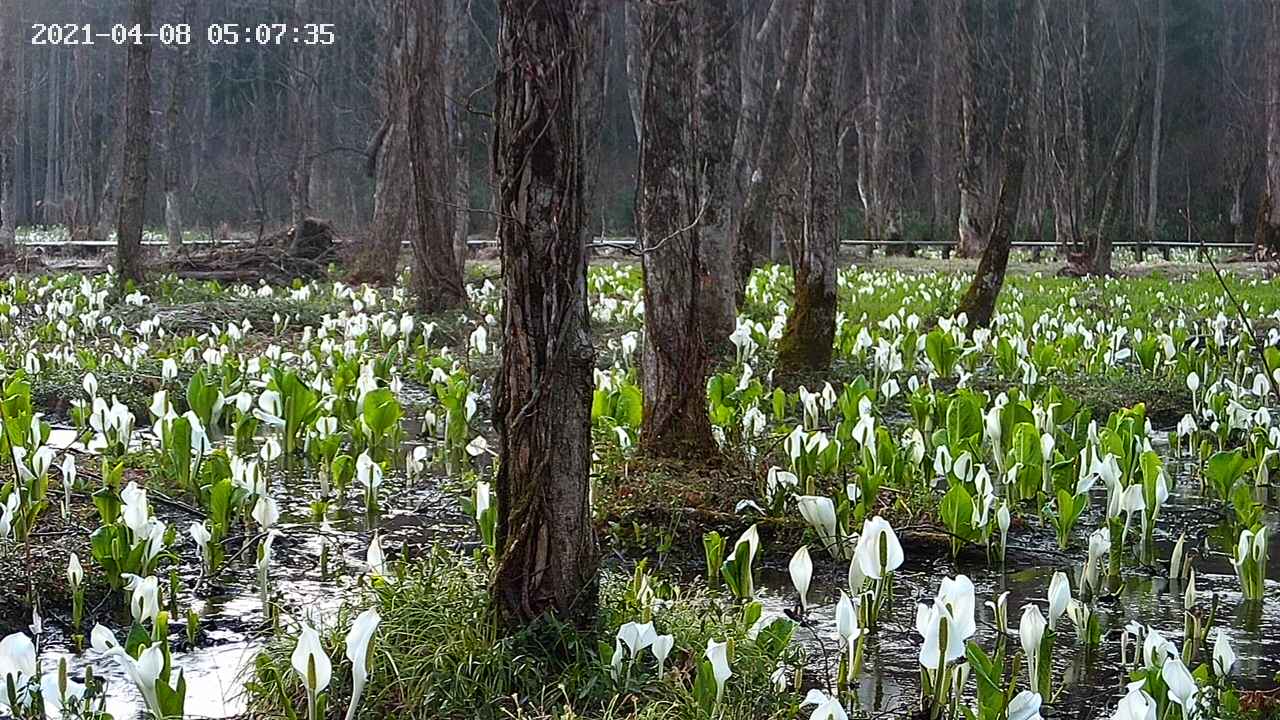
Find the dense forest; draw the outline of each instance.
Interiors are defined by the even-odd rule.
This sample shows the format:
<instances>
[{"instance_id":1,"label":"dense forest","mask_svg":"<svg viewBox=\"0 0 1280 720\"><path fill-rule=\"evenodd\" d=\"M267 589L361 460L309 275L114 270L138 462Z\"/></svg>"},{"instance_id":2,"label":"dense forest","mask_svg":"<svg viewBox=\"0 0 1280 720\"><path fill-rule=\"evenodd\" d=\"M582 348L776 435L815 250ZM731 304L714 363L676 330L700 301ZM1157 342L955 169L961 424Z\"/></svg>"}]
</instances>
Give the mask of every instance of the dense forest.
<instances>
[{"instance_id":1,"label":"dense forest","mask_svg":"<svg viewBox=\"0 0 1280 720\"><path fill-rule=\"evenodd\" d=\"M1009 68L1027 62L1025 187L1016 212L1017 235L1066 246L1082 244L1096 235L1185 241L1193 223L1212 239L1245 242L1270 238L1280 224L1267 192L1280 181L1276 4L1251 0L1069 0L1032 2L1027 57L1016 61L1013 0L855 0L840 6L842 32L831 47L839 216L845 237L960 238L962 252L976 254L1006 169L1001 137L1010 112ZM427 87L411 88L396 80L415 21L392 1L178 0L156 4L153 25L191 25L195 41L153 48L151 114L147 225L214 233L264 230L309 213L328 219L356 237L394 235L403 225L378 210L377 196L407 211L406 117L397 118L407 93L424 104L440 197L459 210L450 223L457 236L492 232L491 137L497 8L493 0L438 0L425 7ZM91 45L32 45L35 23L90 24L104 30L128 16L125 0L53 0L9 3L0 14L4 40L0 64L0 146L5 234L25 225L67 225L77 237L104 237L114 225L122 162L126 49L101 39ZM662 42L723 42L733 126L720 130L732 143L732 214L744 207L753 174L770 169L781 181L764 178L770 207L785 203L797 170L787 165L800 138L785 116L801 101L800 2L740 0L719 32L736 36L706 38L694 29ZM633 235L643 62L634 3L609 2L600 22L599 62L593 69L590 231L601 235ZM273 23L330 23L335 42L320 45L251 41L253 27ZM210 43L208 32L233 22L247 37L232 45L226 32Z\"/></svg>"}]
</instances>

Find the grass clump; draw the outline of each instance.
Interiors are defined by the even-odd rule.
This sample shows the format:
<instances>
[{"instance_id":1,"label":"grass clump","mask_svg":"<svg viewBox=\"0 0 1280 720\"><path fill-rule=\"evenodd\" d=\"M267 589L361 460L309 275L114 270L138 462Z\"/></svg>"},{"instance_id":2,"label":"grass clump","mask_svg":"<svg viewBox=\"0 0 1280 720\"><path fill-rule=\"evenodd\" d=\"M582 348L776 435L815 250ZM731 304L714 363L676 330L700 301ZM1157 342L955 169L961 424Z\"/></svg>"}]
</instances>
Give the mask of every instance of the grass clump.
<instances>
[{"instance_id":1,"label":"grass clump","mask_svg":"<svg viewBox=\"0 0 1280 720\"><path fill-rule=\"evenodd\" d=\"M751 638L752 615L726 600L657 582L640 570L632 580L604 574L597 625L584 632L550 621L510 636L499 632L489 608L487 572L469 560L438 548L419 563L401 568L396 583L377 582L361 601L343 607L334 626L321 631L324 647L334 662L333 682L329 690L329 716L341 717L350 696L351 667L344 659L343 637L361 604L375 606L382 618L371 654L372 674L357 716L365 718L587 718L604 720L708 717L691 690L709 639L729 641L732 672L716 716L725 720L794 717L800 695L775 690L771 679L778 667L798 668L804 659L795 645ZM305 712L304 690L288 662L297 638L281 636L259 655L247 686L251 711L258 716L280 717ZM659 678L654 655L646 649L633 664L628 659L616 674L610 666L618 626L650 617L659 634L672 634L676 641Z\"/></svg>"}]
</instances>

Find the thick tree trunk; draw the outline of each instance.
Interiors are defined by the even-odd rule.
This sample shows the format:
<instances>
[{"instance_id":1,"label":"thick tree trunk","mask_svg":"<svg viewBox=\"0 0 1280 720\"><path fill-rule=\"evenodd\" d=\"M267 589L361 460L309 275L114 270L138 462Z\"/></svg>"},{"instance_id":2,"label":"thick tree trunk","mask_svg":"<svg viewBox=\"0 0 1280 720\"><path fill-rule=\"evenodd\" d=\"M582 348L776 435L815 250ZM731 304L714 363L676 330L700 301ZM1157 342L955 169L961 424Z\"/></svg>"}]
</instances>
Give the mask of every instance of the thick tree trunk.
<instances>
[{"instance_id":1,"label":"thick tree trunk","mask_svg":"<svg viewBox=\"0 0 1280 720\"><path fill-rule=\"evenodd\" d=\"M737 97L740 93L735 3L730 0L704 0L695 12L695 35L699 54L696 72L698 95L694 118L695 148L701 176L699 192L699 253L705 272L698 295L705 338L712 356L719 356L730 348L729 337L736 328L735 276L734 271L735 240L731 229L734 173L733 151L737 124Z\"/></svg>"},{"instance_id":2,"label":"thick tree trunk","mask_svg":"<svg viewBox=\"0 0 1280 720\"><path fill-rule=\"evenodd\" d=\"M784 35L785 51L771 97L753 168L741 211L737 219L736 294L741 295L752 270L769 259L772 222L770 211L773 200L775 176L783 173L791 144L788 137L792 124L796 90L805 56L813 0L797 0L791 5L794 14Z\"/></svg>"},{"instance_id":3,"label":"thick tree trunk","mask_svg":"<svg viewBox=\"0 0 1280 720\"><path fill-rule=\"evenodd\" d=\"M373 214L367 238L354 259L351 277L356 281L384 285L394 282L398 272L402 241L413 236L416 232L413 186L408 159L406 120L408 99L401 78L403 71L407 19L403 5L391 4L388 8L379 27L379 37L384 41L382 70L377 88L378 102L383 121L366 151L366 173L374 178Z\"/></svg>"},{"instance_id":4,"label":"thick tree trunk","mask_svg":"<svg viewBox=\"0 0 1280 720\"><path fill-rule=\"evenodd\" d=\"M778 350L777 367L782 373L830 368L836 322L836 217L838 198L837 156L839 116L834 95L837 39L840 31L841 0L814 0L810 28L806 80L802 103L802 220L798 237L788 239L795 277L795 297Z\"/></svg>"},{"instance_id":5,"label":"thick tree trunk","mask_svg":"<svg viewBox=\"0 0 1280 720\"><path fill-rule=\"evenodd\" d=\"M117 229L116 269L121 283L133 282L140 283L145 279L145 268L141 254L141 242L145 217L151 123L150 119L151 87L150 61L151 57L150 40L144 37L151 31L151 0L130 0L129 23L142 28L143 40L129 46L126 76L126 109L124 115L123 178Z\"/></svg>"},{"instance_id":6,"label":"thick tree trunk","mask_svg":"<svg viewBox=\"0 0 1280 720\"><path fill-rule=\"evenodd\" d=\"M642 360L644 415L640 442L649 454L661 457L703 457L715 449L706 407L705 384L709 361L702 315L707 269L699 236L700 211L697 204L701 179L700 160L694 156L694 130L690 121L697 101L687 82L696 70L687 39L691 36L691 10L687 5L647 3L640 8L640 46L648 51L643 61L642 121L637 219L643 266L646 339Z\"/></svg>"},{"instance_id":7,"label":"thick tree trunk","mask_svg":"<svg viewBox=\"0 0 1280 720\"><path fill-rule=\"evenodd\" d=\"M494 424L500 435L497 486L499 560L492 592L499 617L509 628L524 626L548 614L583 628L591 625L597 603L599 558L591 516L589 475L591 460L590 413L594 359L587 306L586 253L581 227L582 139L578 117L580 48L585 25L593 21L586 0L546 3L500 0L493 157L504 284L502 365L495 383Z\"/></svg>"},{"instance_id":8,"label":"thick tree trunk","mask_svg":"<svg viewBox=\"0 0 1280 720\"><path fill-rule=\"evenodd\" d=\"M410 238L414 261L411 276L417 309L424 313L433 313L464 306L467 300L461 269L453 246L452 211L439 198L450 196L453 188L449 178L449 146L442 100L443 92L440 46L442 38L438 10L427 3L420 4L410 1L409 23L401 80L406 93L407 131L410 173L412 178L416 226Z\"/></svg>"},{"instance_id":9,"label":"thick tree trunk","mask_svg":"<svg viewBox=\"0 0 1280 720\"><path fill-rule=\"evenodd\" d=\"M991 228L973 281L957 307L957 314L963 313L968 317L969 327L989 327L1004 280L1018 209L1022 199L1027 149L1026 119L1027 111L1027 94L1031 84L1032 46L1032 0L1017 0L1014 42L1014 59L1010 70L1008 119L1001 135L999 147L1004 157L1004 174L996 199Z\"/></svg>"}]
</instances>

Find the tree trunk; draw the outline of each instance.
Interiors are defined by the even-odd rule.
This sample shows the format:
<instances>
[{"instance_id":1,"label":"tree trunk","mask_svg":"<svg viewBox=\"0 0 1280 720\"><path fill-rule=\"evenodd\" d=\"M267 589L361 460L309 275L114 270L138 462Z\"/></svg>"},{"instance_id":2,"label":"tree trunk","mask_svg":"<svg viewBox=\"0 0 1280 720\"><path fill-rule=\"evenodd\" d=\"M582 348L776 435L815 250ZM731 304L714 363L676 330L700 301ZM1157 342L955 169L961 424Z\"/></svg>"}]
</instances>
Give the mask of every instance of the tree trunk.
<instances>
[{"instance_id":1,"label":"tree trunk","mask_svg":"<svg viewBox=\"0 0 1280 720\"><path fill-rule=\"evenodd\" d=\"M1167 63L1168 25L1168 0L1157 0L1157 49L1155 61L1155 83L1152 113L1150 159L1148 182L1148 201L1145 223L1145 234L1148 241L1155 239L1157 228L1159 192L1159 175L1163 142L1162 129L1163 119L1164 91Z\"/></svg>"},{"instance_id":2,"label":"tree trunk","mask_svg":"<svg viewBox=\"0 0 1280 720\"><path fill-rule=\"evenodd\" d=\"M145 267L141 253L141 243L145 216L150 138L151 75L150 70L151 49L150 40L144 36L151 32L151 0L130 0L129 24L142 28L143 40L128 47L125 123L123 154L123 181L118 215L116 268L121 283L141 283L145 278Z\"/></svg>"},{"instance_id":3,"label":"tree trunk","mask_svg":"<svg viewBox=\"0 0 1280 720\"><path fill-rule=\"evenodd\" d=\"M751 271L769 259L772 222L770 210L773 199L775 177L784 170L789 146L788 135L791 129L796 89L805 55L813 0L798 0L792 4L795 16L789 24L784 39L785 51L771 97L754 164L737 226L736 289L738 297L742 294Z\"/></svg>"},{"instance_id":4,"label":"tree trunk","mask_svg":"<svg viewBox=\"0 0 1280 720\"><path fill-rule=\"evenodd\" d=\"M14 245L16 234L16 214L17 210L16 183L18 115L17 109L20 94L25 92L23 75L18 72L17 55L20 51L19 38L21 24L16 9L0 13L0 246L8 247Z\"/></svg>"},{"instance_id":5,"label":"tree trunk","mask_svg":"<svg viewBox=\"0 0 1280 720\"><path fill-rule=\"evenodd\" d=\"M579 119L582 124L581 135L584 141L582 194L584 242L590 243L595 229L594 217L603 231L603 213L598 194L601 166L605 159L604 126L609 87L610 20L608 12L602 9L594 13L593 21L582 28L584 45L581 55L579 86Z\"/></svg>"},{"instance_id":6,"label":"tree trunk","mask_svg":"<svg viewBox=\"0 0 1280 720\"><path fill-rule=\"evenodd\" d=\"M706 406L705 383L709 363L702 315L707 269L699 236L699 209L697 205L701 175L700 160L694 156L694 130L690 121L697 103L688 81L696 69L686 38L691 37L691 10L687 5L647 3L640 8L640 46L648 53L642 60L645 82L641 89L642 121L637 210L637 226L642 256L646 340L642 360L644 414L640 441L646 452L659 457L703 457L715 450Z\"/></svg>"},{"instance_id":7,"label":"tree trunk","mask_svg":"<svg viewBox=\"0 0 1280 720\"><path fill-rule=\"evenodd\" d=\"M1260 256L1274 256L1280 254L1280 2L1268 2L1266 6L1265 73L1265 112L1266 134L1265 159L1265 195L1263 205L1266 211L1259 224L1255 251Z\"/></svg>"},{"instance_id":8,"label":"tree trunk","mask_svg":"<svg viewBox=\"0 0 1280 720\"><path fill-rule=\"evenodd\" d=\"M1004 157L1004 173L997 195L990 229L975 276L957 308L957 314L963 313L968 317L968 327L989 327L999 294L1004 282L1012 238L1023 191L1027 149L1026 123L1028 110L1027 96L1031 83L1032 51L1032 0L1016 0L1013 60L1010 71L1008 117L1000 139L999 148Z\"/></svg>"},{"instance_id":9,"label":"tree trunk","mask_svg":"<svg viewBox=\"0 0 1280 720\"><path fill-rule=\"evenodd\" d=\"M180 250L182 243L182 216L180 198L183 150L182 119L185 105L187 74L191 50L190 46L176 48L170 80L170 92L166 115L164 174L165 223L168 248L172 253ZM184 0L181 4L179 14L185 23L188 18L188 3Z\"/></svg>"},{"instance_id":10,"label":"tree trunk","mask_svg":"<svg viewBox=\"0 0 1280 720\"><path fill-rule=\"evenodd\" d=\"M313 72L308 61L314 50L295 44L290 46L289 57L290 64L287 89L289 126L291 139L291 162L289 174L290 225L297 230L312 210L310 189L313 164L314 140L317 123L312 100L315 94L315 85L319 79ZM292 16L296 19L308 17L307 0L294 0Z\"/></svg>"},{"instance_id":11,"label":"tree trunk","mask_svg":"<svg viewBox=\"0 0 1280 720\"><path fill-rule=\"evenodd\" d=\"M406 93L407 130L410 173L412 178L416 227L410 238L414 260L411 276L418 311L425 313L434 313L463 306L467 301L462 272L453 246L452 212L439 198L451 196L452 184L448 178L450 150L442 101L441 32L438 10L430 4L410 2L405 59L400 80Z\"/></svg>"},{"instance_id":12,"label":"tree trunk","mask_svg":"<svg viewBox=\"0 0 1280 720\"><path fill-rule=\"evenodd\" d=\"M734 3L729 0L704 0L695 11L695 36L699 54L696 62L697 102L694 112L695 153L698 159L701 178L699 192L699 256L705 271L698 294L703 332L712 356L720 356L731 348L728 338L736 328L736 314L734 264L735 244L731 226L734 172L733 153L737 123L737 101L740 91Z\"/></svg>"},{"instance_id":13,"label":"tree trunk","mask_svg":"<svg viewBox=\"0 0 1280 720\"><path fill-rule=\"evenodd\" d=\"M48 85L48 108L46 118L45 169L41 219L45 225L60 224L63 220L62 206L63 202L58 161L62 156L61 139L62 77L63 53L55 52L50 55Z\"/></svg>"},{"instance_id":14,"label":"tree trunk","mask_svg":"<svg viewBox=\"0 0 1280 720\"><path fill-rule=\"evenodd\" d=\"M902 73L898 70L899 46L899 9L897 0L862 0L858 5L862 38L859 57L861 79L860 100L855 124L858 136L857 184L864 217L864 234L871 238L893 240L898 232L896 206L893 196L896 174L891 166L899 133L896 88Z\"/></svg>"},{"instance_id":15,"label":"tree trunk","mask_svg":"<svg viewBox=\"0 0 1280 720\"><path fill-rule=\"evenodd\" d=\"M447 132L450 149L449 162L452 185L450 193L453 216L451 224L453 245L458 268L464 268L468 253L468 242L470 226L470 149L464 105L469 90L466 86L467 69L470 65L469 52L470 24L467 14L468 0L448 0L445 22L447 27L445 48L447 55L444 68L446 85L444 102Z\"/></svg>"},{"instance_id":16,"label":"tree trunk","mask_svg":"<svg viewBox=\"0 0 1280 720\"><path fill-rule=\"evenodd\" d=\"M366 173L374 178L373 214L367 238L354 259L351 277L356 281L386 286L395 281L399 267L401 241L416 234L416 220L414 216L413 179L410 174L408 158L406 119L408 99L402 79L408 17L399 3L388 5L378 34L384 43L382 69L376 95L383 121L366 151Z\"/></svg>"},{"instance_id":17,"label":"tree trunk","mask_svg":"<svg viewBox=\"0 0 1280 720\"><path fill-rule=\"evenodd\" d=\"M930 173L929 183L930 195L930 239L939 240L944 236L945 219L950 215L945 194L951 175L951 164L944 151L944 139L949 139L951 123L945 110L953 90L947 84L951 77L947 70L950 64L947 51L951 44L948 39L953 35L948 19L947 2L936 0L929 5L929 37L933 50L930 54L928 165Z\"/></svg>"},{"instance_id":18,"label":"tree trunk","mask_svg":"<svg viewBox=\"0 0 1280 720\"><path fill-rule=\"evenodd\" d=\"M961 136L961 155L958 179L959 208L957 222L957 236L956 255L960 257L976 257L982 254L988 228L984 228L982 179L981 168L986 149L985 125L981 110L981 99L978 89L978 79L985 73L981 61L982 53L977 46L980 41L966 21L965 3L961 0L955 3L957 28L961 36L962 51L959 56L960 74Z\"/></svg>"},{"instance_id":19,"label":"tree trunk","mask_svg":"<svg viewBox=\"0 0 1280 720\"><path fill-rule=\"evenodd\" d=\"M777 367L780 372L818 371L830 368L836 322L836 216L838 200L837 157L839 116L834 95L837 39L840 35L841 0L814 0L808 45L806 82L802 102L802 215L798 237L788 237L788 243L795 274L795 297L778 350Z\"/></svg>"},{"instance_id":20,"label":"tree trunk","mask_svg":"<svg viewBox=\"0 0 1280 720\"><path fill-rule=\"evenodd\" d=\"M1145 73L1139 80L1121 125L1114 152L1104 178L1105 200L1092 240L1093 244L1088 269L1090 274L1110 276L1113 272L1112 264L1113 244L1113 226L1121 206L1124 178L1129 172L1146 105L1142 100L1146 83Z\"/></svg>"},{"instance_id":21,"label":"tree trunk","mask_svg":"<svg viewBox=\"0 0 1280 720\"><path fill-rule=\"evenodd\" d=\"M640 0L624 0L625 67L627 80L627 97L632 119L635 138L638 145L642 143L642 124L641 113L642 103L643 71L642 62L645 52L640 34Z\"/></svg>"},{"instance_id":22,"label":"tree trunk","mask_svg":"<svg viewBox=\"0 0 1280 720\"><path fill-rule=\"evenodd\" d=\"M597 9L591 0L540 3L500 0L493 157L498 203L497 221L504 281L502 364L495 385L494 425L500 433L497 490L499 559L492 590L499 617L508 628L522 627L548 615L584 628L591 625L597 605L599 559L590 507L592 369L595 363L587 310L586 253L581 226L582 139L578 117L581 40Z\"/></svg>"}]
</instances>

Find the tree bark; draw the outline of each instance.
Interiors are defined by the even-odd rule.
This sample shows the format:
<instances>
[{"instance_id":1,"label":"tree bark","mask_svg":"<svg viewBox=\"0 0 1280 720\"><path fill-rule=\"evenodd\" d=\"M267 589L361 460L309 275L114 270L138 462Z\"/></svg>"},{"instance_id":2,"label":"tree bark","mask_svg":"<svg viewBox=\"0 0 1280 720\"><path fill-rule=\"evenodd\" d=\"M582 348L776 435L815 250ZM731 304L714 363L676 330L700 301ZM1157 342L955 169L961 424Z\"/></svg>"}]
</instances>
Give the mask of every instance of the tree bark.
<instances>
[{"instance_id":1,"label":"tree bark","mask_svg":"<svg viewBox=\"0 0 1280 720\"><path fill-rule=\"evenodd\" d=\"M734 269L735 242L731 228L734 172L733 151L737 126L737 103L740 79L734 3L730 0L704 0L695 11L695 34L698 51L696 74L698 94L694 115L695 151L701 176L699 192L699 220L700 260L706 271L698 294L703 331L712 356L720 356L730 348L729 337L737 327Z\"/></svg>"},{"instance_id":2,"label":"tree bark","mask_svg":"<svg viewBox=\"0 0 1280 720\"><path fill-rule=\"evenodd\" d=\"M1010 69L1008 117L998 146L1004 157L1004 173L997 195L990 229L975 276L957 308L957 314L965 313L970 328L989 326L1004 282L1012 238L1023 191L1027 149L1026 125L1028 110L1027 95L1031 84L1033 19L1032 0L1017 0L1015 8L1015 24L1013 58Z\"/></svg>"},{"instance_id":3,"label":"tree bark","mask_svg":"<svg viewBox=\"0 0 1280 720\"><path fill-rule=\"evenodd\" d=\"M470 191L471 187L470 152L467 117L464 113L464 101L469 92L466 86L467 69L469 65L470 25L467 15L469 0L448 0L445 22L447 29L445 40L446 56L444 67L446 84L444 101L447 132L450 150L449 161L452 186L450 193L453 217L451 225L453 246L458 267L464 268L468 253L468 242L470 227Z\"/></svg>"},{"instance_id":4,"label":"tree bark","mask_svg":"<svg viewBox=\"0 0 1280 720\"><path fill-rule=\"evenodd\" d=\"M182 119L186 101L187 72L192 51L189 45L175 49L170 79L168 104L166 111L164 174L165 223L168 248L171 252L177 252L182 247L182 217L180 193L181 186L183 147ZM184 23L189 19L188 2L184 0L180 4L179 14Z\"/></svg>"},{"instance_id":5,"label":"tree bark","mask_svg":"<svg viewBox=\"0 0 1280 720\"><path fill-rule=\"evenodd\" d=\"M7 12L0 12L0 246L8 247L14 244L16 236L16 215L17 211L16 184L18 113L19 94L24 92L22 75L18 72L17 55L20 50L19 40L21 23L15 8Z\"/></svg>"},{"instance_id":6,"label":"tree bark","mask_svg":"<svg viewBox=\"0 0 1280 720\"><path fill-rule=\"evenodd\" d=\"M642 103L643 71L642 60L645 54L640 33L640 0L624 0L625 67L627 80L627 97L632 119L635 138L638 145L642 143L642 124L641 113Z\"/></svg>"},{"instance_id":7,"label":"tree bark","mask_svg":"<svg viewBox=\"0 0 1280 720\"><path fill-rule=\"evenodd\" d=\"M982 111L982 100L978 88L978 80L985 71L981 61L982 53L978 47L979 39L969 26L964 0L958 0L955 4L956 26L959 30L961 50L960 59L961 156L957 182L959 201L956 255L960 257L976 257L983 253L988 229L985 225L981 167L986 153L985 123Z\"/></svg>"},{"instance_id":8,"label":"tree bark","mask_svg":"<svg viewBox=\"0 0 1280 720\"><path fill-rule=\"evenodd\" d=\"M130 0L129 23L142 28L143 39L128 47L126 78L126 109L124 115L123 178L117 229L116 269L121 283L141 283L145 278L145 267L141 253L141 243L145 217L151 124L150 119L151 101L150 40L144 36L151 32L152 0Z\"/></svg>"},{"instance_id":9,"label":"tree bark","mask_svg":"<svg viewBox=\"0 0 1280 720\"><path fill-rule=\"evenodd\" d=\"M1146 105L1142 100L1146 84L1145 72L1138 82L1122 123L1111 160L1103 180L1103 187L1106 193L1105 200L1093 237L1088 272L1097 275L1110 275L1114 272L1112 266L1113 244L1113 226L1122 202L1123 182L1129 172Z\"/></svg>"},{"instance_id":10,"label":"tree bark","mask_svg":"<svg viewBox=\"0 0 1280 720\"><path fill-rule=\"evenodd\" d=\"M312 211L310 187L312 179L314 140L317 128L313 99L315 94L315 85L319 79L312 71L308 59L313 51L296 44L290 46L287 95L291 148L291 162L289 174L290 225L298 232L304 220ZM294 0L292 15L298 23L308 15L307 0Z\"/></svg>"},{"instance_id":11,"label":"tree bark","mask_svg":"<svg viewBox=\"0 0 1280 720\"><path fill-rule=\"evenodd\" d=\"M47 226L64 221L61 177L58 161L63 155L61 144L62 87L63 65L65 61L62 53L53 52L49 59L48 100L45 130L46 135L44 189L42 197L42 220Z\"/></svg>"},{"instance_id":12,"label":"tree bark","mask_svg":"<svg viewBox=\"0 0 1280 720\"><path fill-rule=\"evenodd\" d=\"M897 0L863 0L858 4L862 37L859 58L861 81L861 100L856 123L858 142L857 182L867 236L879 239L893 239L898 232L894 188L896 173L891 165L899 133L896 86L902 74L899 70L899 9Z\"/></svg>"},{"instance_id":13,"label":"tree bark","mask_svg":"<svg viewBox=\"0 0 1280 720\"><path fill-rule=\"evenodd\" d=\"M772 222L769 212L773 201L775 175L783 173L789 147L788 134L791 130L796 90L805 56L813 0L797 0L792 5L795 15L784 34L784 53L770 100L763 129L741 211L737 220L736 293L740 299L752 270L769 259Z\"/></svg>"},{"instance_id":14,"label":"tree bark","mask_svg":"<svg viewBox=\"0 0 1280 720\"><path fill-rule=\"evenodd\" d=\"M422 313L434 313L463 306L467 303L462 271L453 245L452 212L442 198L451 197L453 188L449 178L449 144L444 113L441 58L441 29L437 10L427 3L418 3L410 1L406 61L402 65L401 81L406 91L407 133L416 225L410 238L414 261L411 275L417 308Z\"/></svg>"},{"instance_id":15,"label":"tree bark","mask_svg":"<svg viewBox=\"0 0 1280 720\"><path fill-rule=\"evenodd\" d=\"M1167 67L1168 23L1169 0L1157 0L1157 25L1156 32L1157 48L1155 62L1155 83L1152 112L1150 158L1148 182L1148 201L1145 222L1145 235L1148 241L1155 239L1157 228L1159 197L1159 178L1163 139L1162 131L1165 82Z\"/></svg>"},{"instance_id":16,"label":"tree bark","mask_svg":"<svg viewBox=\"0 0 1280 720\"><path fill-rule=\"evenodd\" d=\"M413 180L409 168L406 112L409 100L402 81L407 19L403 5L394 3L388 5L379 28L379 37L384 41L382 67L376 95L383 121L366 151L366 172L374 178L373 214L367 238L354 259L352 274L354 280L385 286L395 281L399 266L398 262L401 252L401 241L417 234L413 192Z\"/></svg>"},{"instance_id":17,"label":"tree bark","mask_svg":"<svg viewBox=\"0 0 1280 720\"><path fill-rule=\"evenodd\" d=\"M808 45L807 71L802 103L802 220L797 237L787 237L795 278L795 297L778 350L777 367L780 372L817 371L830 368L836 324L836 217L838 198L837 155L839 120L834 94L836 59L836 44L840 31L841 0L814 0Z\"/></svg>"},{"instance_id":18,"label":"tree bark","mask_svg":"<svg viewBox=\"0 0 1280 720\"><path fill-rule=\"evenodd\" d=\"M493 156L498 202L498 230L504 280L502 365L495 383L494 424L500 435L497 483L499 561L492 589L498 616L509 629L524 626L548 615L584 628L590 626L597 606L599 558L591 516L589 475L591 460L590 413L594 359L587 306L586 250L581 229L582 138L578 114L582 35L597 8L592 0L540 3L500 0Z\"/></svg>"},{"instance_id":19,"label":"tree bark","mask_svg":"<svg viewBox=\"0 0 1280 720\"><path fill-rule=\"evenodd\" d=\"M1266 5L1266 31L1264 63L1266 144L1265 149L1265 196L1263 200L1264 213L1257 232L1256 253L1261 256L1274 256L1280 254L1280 3L1269 1Z\"/></svg>"},{"instance_id":20,"label":"tree bark","mask_svg":"<svg viewBox=\"0 0 1280 720\"><path fill-rule=\"evenodd\" d=\"M695 133L690 121L698 101L688 82L695 72L694 59L685 38L691 37L691 9L683 4L647 3L640 8L640 46L647 52L642 60L644 82L641 91L642 118L637 223L642 258L646 339L642 360L644 410L640 444L651 456L676 458L703 457L715 449L706 406L705 383L709 362L702 314L707 274L715 270L706 267L698 226L703 214L697 204L702 176L698 158L694 157Z\"/></svg>"}]
</instances>

